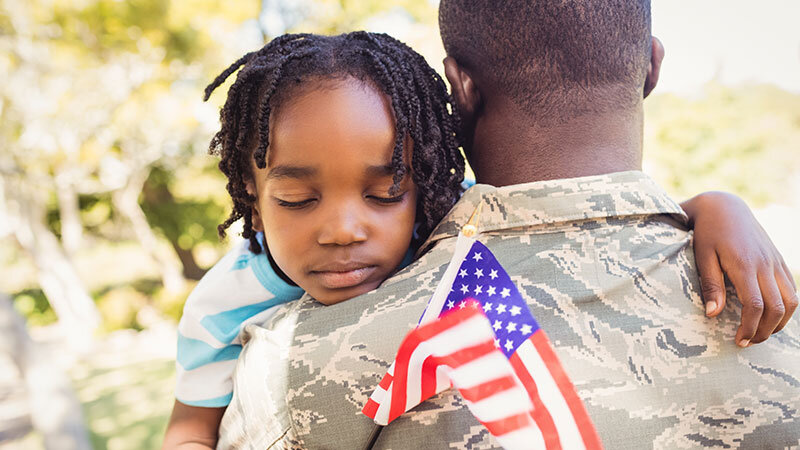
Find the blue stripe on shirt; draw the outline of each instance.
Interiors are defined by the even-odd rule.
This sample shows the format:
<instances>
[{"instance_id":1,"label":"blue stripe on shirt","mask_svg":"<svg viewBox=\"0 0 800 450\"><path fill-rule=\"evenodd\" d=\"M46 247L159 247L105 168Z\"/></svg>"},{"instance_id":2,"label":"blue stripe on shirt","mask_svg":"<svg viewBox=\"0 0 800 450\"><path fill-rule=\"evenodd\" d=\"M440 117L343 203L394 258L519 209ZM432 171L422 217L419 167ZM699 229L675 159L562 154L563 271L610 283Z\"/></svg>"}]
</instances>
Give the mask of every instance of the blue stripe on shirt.
<instances>
[{"instance_id":1,"label":"blue stripe on shirt","mask_svg":"<svg viewBox=\"0 0 800 450\"><path fill-rule=\"evenodd\" d=\"M178 332L177 343L178 348L177 355L177 361L185 371L189 371L208 364L216 362L232 360L238 358L242 348L240 345L228 345L222 348L216 348L200 340L185 337Z\"/></svg>"},{"instance_id":2,"label":"blue stripe on shirt","mask_svg":"<svg viewBox=\"0 0 800 450\"><path fill-rule=\"evenodd\" d=\"M234 263L230 270L232 271L237 270L241 270L248 267L250 259L252 258L253 254L248 252L240 255Z\"/></svg>"},{"instance_id":3,"label":"blue stripe on shirt","mask_svg":"<svg viewBox=\"0 0 800 450\"><path fill-rule=\"evenodd\" d=\"M300 298L305 291L300 287L291 285L278 276L270 263L266 254L262 252L261 254L255 255L250 261L251 266L254 274L258 280L265 288L271 292L278 298L284 299L283 303Z\"/></svg>"},{"instance_id":4,"label":"blue stripe on shirt","mask_svg":"<svg viewBox=\"0 0 800 450\"><path fill-rule=\"evenodd\" d=\"M243 323L248 319L272 307L294 300L299 297L276 296L270 300L240 307L204 317L200 320L200 324L216 339L223 344L228 344L232 342L238 334Z\"/></svg>"},{"instance_id":5,"label":"blue stripe on shirt","mask_svg":"<svg viewBox=\"0 0 800 450\"><path fill-rule=\"evenodd\" d=\"M243 244L248 246L245 253L239 256L230 269L231 271L240 270L251 267L255 276L259 282L265 289L276 297L285 299L283 303L300 298L304 292L302 288L290 284L285 281L278 275L267 257L263 232L259 232L255 235L258 241L265 250L258 254L251 253L249 249L249 244Z\"/></svg>"},{"instance_id":6,"label":"blue stripe on shirt","mask_svg":"<svg viewBox=\"0 0 800 450\"><path fill-rule=\"evenodd\" d=\"M231 393L211 399L190 401L186 401L179 399L178 400L185 404L190 406L201 407L224 407L229 405L232 398L232 391Z\"/></svg>"}]
</instances>

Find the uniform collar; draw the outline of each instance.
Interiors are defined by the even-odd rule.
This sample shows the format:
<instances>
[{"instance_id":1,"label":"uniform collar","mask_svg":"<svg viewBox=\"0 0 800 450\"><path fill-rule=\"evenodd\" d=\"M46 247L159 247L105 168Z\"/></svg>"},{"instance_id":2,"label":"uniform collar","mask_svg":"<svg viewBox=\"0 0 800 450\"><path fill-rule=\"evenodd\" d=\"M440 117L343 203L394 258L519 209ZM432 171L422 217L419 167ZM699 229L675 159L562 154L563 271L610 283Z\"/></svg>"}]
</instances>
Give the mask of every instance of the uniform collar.
<instances>
[{"instance_id":1,"label":"uniform collar","mask_svg":"<svg viewBox=\"0 0 800 450\"><path fill-rule=\"evenodd\" d=\"M574 221L637 215L669 214L677 216L680 221L686 223L688 219L683 210L647 175L639 171L627 171L587 177L543 181L499 187L477 184L466 191L462 197L435 229L421 247L421 251L425 251L437 241L456 236L461 227L466 223L480 201L484 202L477 223L478 232L489 232L521 227L528 227Z\"/></svg>"}]
</instances>

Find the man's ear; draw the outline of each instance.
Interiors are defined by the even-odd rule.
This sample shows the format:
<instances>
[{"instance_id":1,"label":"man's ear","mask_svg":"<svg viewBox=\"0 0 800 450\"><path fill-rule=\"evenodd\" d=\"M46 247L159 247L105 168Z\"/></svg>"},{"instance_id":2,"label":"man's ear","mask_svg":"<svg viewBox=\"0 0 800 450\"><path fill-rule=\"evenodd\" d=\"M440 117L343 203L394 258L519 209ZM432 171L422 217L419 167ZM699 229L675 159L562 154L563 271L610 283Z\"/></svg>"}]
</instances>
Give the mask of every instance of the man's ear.
<instances>
[{"instance_id":1,"label":"man's ear","mask_svg":"<svg viewBox=\"0 0 800 450\"><path fill-rule=\"evenodd\" d=\"M449 56L444 59L445 75L449 82L451 87L453 97L459 114L462 121L469 123L475 121L475 115L481 104L481 95L473 78L453 57Z\"/></svg>"},{"instance_id":2,"label":"man's ear","mask_svg":"<svg viewBox=\"0 0 800 450\"><path fill-rule=\"evenodd\" d=\"M247 193L252 196L256 198L256 199L251 205L251 222L253 230L259 232L264 232L263 224L257 199L257 190L254 182L252 177L247 177L245 181L245 185Z\"/></svg>"},{"instance_id":3,"label":"man's ear","mask_svg":"<svg viewBox=\"0 0 800 450\"><path fill-rule=\"evenodd\" d=\"M651 40L651 57L644 86L643 94L643 98L646 98L653 90L655 88L659 78L661 65L663 59L665 55L665 50L663 45L659 39L653 36Z\"/></svg>"}]
</instances>

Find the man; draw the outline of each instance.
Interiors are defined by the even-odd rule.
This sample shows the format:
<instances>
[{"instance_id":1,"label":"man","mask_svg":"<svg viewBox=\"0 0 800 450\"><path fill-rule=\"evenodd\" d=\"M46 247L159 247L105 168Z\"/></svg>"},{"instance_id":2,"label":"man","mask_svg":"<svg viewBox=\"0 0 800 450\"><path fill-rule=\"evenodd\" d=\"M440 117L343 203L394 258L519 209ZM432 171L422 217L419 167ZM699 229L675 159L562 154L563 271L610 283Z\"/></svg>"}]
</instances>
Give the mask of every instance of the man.
<instances>
[{"instance_id":1,"label":"man","mask_svg":"<svg viewBox=\"0 0 800 450\"><path fill-rule=\"evenodd\" d=\"M715 320L705 319L686 217L680 207L641 172L643 99L655 86L663 53L659 42L651 39L648 0L506 1L442 0L439 22L447 54L444 67L465 126L465 150L480 184L469 190L424 245L422 258L369 294L326 308L307 298L285 308L263 327L249 327L237 370L235 395L221 426L220 446L249 444L255 447L363 448L377 432L374 423L358 413L387 369L404 334L416 324L451 255L457 232L480 202L483 206L478 225L481 239L508 270L555 349L608 448L741 447L771 448L800 445L800 333L796 321L765 343L744 349L732 344L763 341L775 328L740 330L738 301L731 296L725 309ZM471 415L456 391L448 389L381 429L373 448L497 448L497 443ZM796 306L796 296L790 293L787 310Z\"/></svg>"}]
</instances>

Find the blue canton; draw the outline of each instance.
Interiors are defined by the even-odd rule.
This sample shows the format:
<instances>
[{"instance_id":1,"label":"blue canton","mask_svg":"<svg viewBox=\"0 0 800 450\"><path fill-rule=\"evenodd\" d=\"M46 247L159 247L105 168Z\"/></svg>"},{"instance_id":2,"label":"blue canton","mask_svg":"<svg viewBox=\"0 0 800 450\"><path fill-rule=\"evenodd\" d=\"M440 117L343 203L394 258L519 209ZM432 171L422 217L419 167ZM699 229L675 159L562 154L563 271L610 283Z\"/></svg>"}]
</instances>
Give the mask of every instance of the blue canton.
<instances>
[{"instance_id":1,"label":"blue canton","mask_svg":"<svg viewBox=\"0 0 800 450\"><path fill-rule=\"evenodd\" d=\"M531 313L526 303L508 274L485 245L477 241L472 246L460 267L455 280L441 312L440 316L455 308L481 307L492 325L495 335L495 345L502 350L506 357L510 357L519 346L540 328L538 324Z\"/></svg>"}]
</instances>

